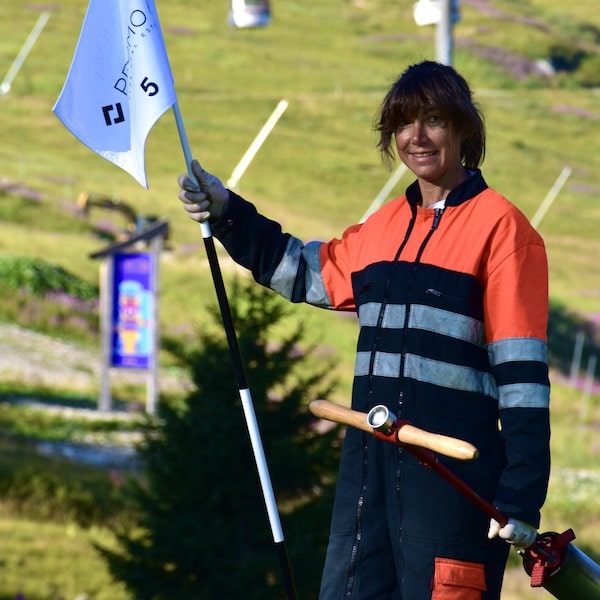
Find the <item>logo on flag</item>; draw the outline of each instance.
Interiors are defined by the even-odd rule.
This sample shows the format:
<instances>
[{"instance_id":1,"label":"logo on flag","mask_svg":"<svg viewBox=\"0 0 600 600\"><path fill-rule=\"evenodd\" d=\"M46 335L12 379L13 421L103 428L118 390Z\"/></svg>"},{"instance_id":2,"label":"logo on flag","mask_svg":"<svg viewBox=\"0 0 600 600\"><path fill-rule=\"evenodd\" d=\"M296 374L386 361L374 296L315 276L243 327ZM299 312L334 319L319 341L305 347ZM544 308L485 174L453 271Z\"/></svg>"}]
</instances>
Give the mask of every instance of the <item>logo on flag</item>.
<instances>
[{"instance_id":1,"label":"logo on flag","mask_svg":"<svg viewBox=\"0 0 600 600\"><path fill-rule=\"evenodd\" d=\"M68 130L86 146L131 174L142 186L148 187L144 160L146 138L159 117L176 102L174 83L159 22L153 0L90 0L72 62L64 85L53 111Z\"/></svg>"}]
</instances>

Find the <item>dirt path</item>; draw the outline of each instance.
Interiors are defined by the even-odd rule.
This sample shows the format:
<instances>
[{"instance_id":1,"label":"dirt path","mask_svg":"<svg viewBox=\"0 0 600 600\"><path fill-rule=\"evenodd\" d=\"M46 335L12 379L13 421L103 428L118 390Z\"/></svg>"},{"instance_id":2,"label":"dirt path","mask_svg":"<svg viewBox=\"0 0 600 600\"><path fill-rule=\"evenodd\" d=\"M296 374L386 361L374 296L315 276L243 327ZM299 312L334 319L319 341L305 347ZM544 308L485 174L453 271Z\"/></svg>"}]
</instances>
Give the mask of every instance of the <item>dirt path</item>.
<instances>
[{"instance_id":1,"label":"dirt path","mask_svg":"<svg viewBox=\"0 0 600 600\"><path fill-rule=\"evenodd\" d=\"M101 357L100 351L26 329L14 324L0 324L0 381L11 383L22 383L24 387L34 387L62 390L89 395L100 388ZM161 370L159 378L160 391L178 391L185 392L191 384L184 376ZM145 385L146 372L120 369L111 373L111 378L120 383Z\"/></svg>"}]
</instances>

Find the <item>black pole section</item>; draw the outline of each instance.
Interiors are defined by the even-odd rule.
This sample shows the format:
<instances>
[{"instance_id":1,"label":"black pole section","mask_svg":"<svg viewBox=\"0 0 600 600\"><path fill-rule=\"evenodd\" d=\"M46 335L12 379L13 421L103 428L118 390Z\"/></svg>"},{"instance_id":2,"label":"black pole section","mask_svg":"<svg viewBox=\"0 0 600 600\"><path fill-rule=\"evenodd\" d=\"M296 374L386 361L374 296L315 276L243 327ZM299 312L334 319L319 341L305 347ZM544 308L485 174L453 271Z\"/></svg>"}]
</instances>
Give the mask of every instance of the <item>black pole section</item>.
<instances>
[{"instance_id":1,"label":"black pole section","mask_svg":"<svg viewBox=\"0 0 600 600\"><path fill-rule=\"evenodd\" d=\"M230 352L236 381L239 389L247 389L248 385L247 378L230 309L229 303L217 255L213 236L203 238L205 248L210 268L216 294Z\"/></svg>"},{"instance_id":2,"label":"black pole section","mask_svg":"<svg viewBox=\"0 0 600 600\"><path fill-rule=\"evenodd\" d=\"M247 379L236 333L216 251L213 236L203 238L217 298L230 351L235 375L243 406L245 411L250 410L252 414L246 416L251 438L253 437L251 423L254 423L254 428L258 431L250 398ZM269 514L273 536L278 552L285 586L288 598L293 600L297 598L293 575L280 523L268 473L263 455L262 444L258 435L253 438L253 446L260 446L254 449L258 467L261 475L260 463L264 461L261 480L263 488L263 493ZM272 502L268 501L272 496Z\"/></svg>"}]
</instances>

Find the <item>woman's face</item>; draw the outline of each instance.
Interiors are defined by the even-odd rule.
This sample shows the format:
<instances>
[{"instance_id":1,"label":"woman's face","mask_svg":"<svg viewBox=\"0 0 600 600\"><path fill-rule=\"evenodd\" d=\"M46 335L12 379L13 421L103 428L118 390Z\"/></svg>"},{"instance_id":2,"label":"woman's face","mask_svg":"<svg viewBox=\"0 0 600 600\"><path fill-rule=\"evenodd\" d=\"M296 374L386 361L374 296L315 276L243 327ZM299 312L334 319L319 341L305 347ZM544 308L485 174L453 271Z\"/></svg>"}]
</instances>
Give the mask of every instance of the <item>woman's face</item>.
<instances>
[{"instance_id":1,"label":"woman's face","mask_svg":"<svg viewBox=\"0 0 600 600\"><path fill-rule=\"evenodd\" d=\"M420 115L410 122L402 125L395 134L395 140L399 158L419 179L432 185L452 189L457 173L463 173L460 154L461 146L461 140L458 134L433 110Z\"/></svg>"}]
</instances>

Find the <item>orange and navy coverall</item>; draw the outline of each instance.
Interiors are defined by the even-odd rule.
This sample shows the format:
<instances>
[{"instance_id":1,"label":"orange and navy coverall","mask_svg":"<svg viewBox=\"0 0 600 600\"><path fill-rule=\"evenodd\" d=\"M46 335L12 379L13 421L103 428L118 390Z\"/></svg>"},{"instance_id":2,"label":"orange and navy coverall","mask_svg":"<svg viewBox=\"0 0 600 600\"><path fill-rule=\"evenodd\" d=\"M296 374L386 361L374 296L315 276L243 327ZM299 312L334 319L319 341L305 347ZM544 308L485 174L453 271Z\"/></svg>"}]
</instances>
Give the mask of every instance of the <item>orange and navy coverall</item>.
<instances>
[{"instance_id":1,"label":"orange and navy coverall","mask_svg":"<svg viewBox=\"0 0 600 600\"><path fill-rule=\"evenodd\" d=\"M547 260L543 241L516 206L488 186L478 169L449 194L444 209L421 209L419 187L415 181L401 197L386 204L362 224L348 228L339 240L303 243L257 212L254 206L232 192L227 212L212 228L234 260L252 271L255 280L295 302L305 302L325 308L356 311L360 323L351 407L362 412L384 403L396 416L426 430L467 440L479 449L479 458L471 462L439 457L461 479L508 516L538 527L549 476L549 385L546 349L548 306ZM498 598L509 546L502 539L487 540L488 516L404 449L349 427L344 441L320 599L325 600L473 600Z\"/></svg>"}]
</instances>

